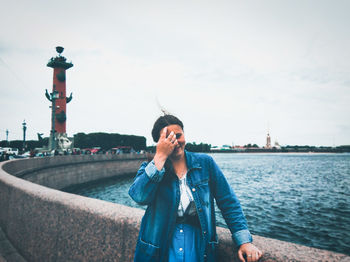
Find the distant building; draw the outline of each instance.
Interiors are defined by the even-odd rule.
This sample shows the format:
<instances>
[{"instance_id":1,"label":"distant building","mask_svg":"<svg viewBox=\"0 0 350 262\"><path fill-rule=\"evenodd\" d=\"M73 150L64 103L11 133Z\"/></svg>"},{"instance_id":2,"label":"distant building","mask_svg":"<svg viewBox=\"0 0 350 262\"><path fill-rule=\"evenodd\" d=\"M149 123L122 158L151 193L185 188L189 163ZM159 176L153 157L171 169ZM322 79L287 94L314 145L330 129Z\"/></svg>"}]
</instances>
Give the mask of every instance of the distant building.
<instances>
[{"instance_id":1,"label":"distant building","mask_svg":"<svg viewBox=\"0 0 350 262\"><path fill-rule=\"evenodd\" d=\"M277 141L275 141L274 147L277 149L281 149L281 147Z\"/></svg>"},{"instance_id":2,"label":"distant building","mask_svg":"<svg viewBox=\"0 0 350 262\"><path fill-rule=\"evenodd\" d=\"M234 146L233 149L235 151L245 151L246 148L243 146Z\"/></svg>"},{"instance_id":3,"label":"distant building","mask_svg":"<svg viewBox=\"0 0 350 262\"><path fill-rule=\"evenodd\" d=\"M233 148L229 145L222 145L224 146L219 147L221 146L213 146L209 149L212 151L216 151L220 150L221 151L230 150Z\"/></svg>"}]
</instances>

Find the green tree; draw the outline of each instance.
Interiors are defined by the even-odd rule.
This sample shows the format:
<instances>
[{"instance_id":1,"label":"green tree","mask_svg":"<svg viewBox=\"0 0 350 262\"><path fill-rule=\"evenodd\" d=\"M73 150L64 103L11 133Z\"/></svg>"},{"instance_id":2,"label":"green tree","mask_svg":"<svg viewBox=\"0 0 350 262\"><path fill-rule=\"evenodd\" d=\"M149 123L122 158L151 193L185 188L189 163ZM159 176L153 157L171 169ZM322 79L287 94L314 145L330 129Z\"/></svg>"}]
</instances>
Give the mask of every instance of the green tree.
<instances>
[{"instance_id":1,"label":"green tree","mask_svg":"<svg viewBox=\"0 0 350 262\"><path fill-rule=\"evenodd\" d=\"M92 133L88 134L82 133L78 133L74 135L74 146L79 148L83 148L100 147L104 150L107 150L114 147L121 146L130 146L137 151L146 149L146 138L142 136L128 135L123 135L116 133L111 134L107 133L97 132L99 133Z\"/></svg>"},{"instance_id":2,"label":"green tree","mask_svg":"<svg viewBox=\"0 0 350 262\"><path fill-rule=\"evenodd\" d=\"M197 145L194 141L193 143L187 143L185 147L185 149L191 152L209 152L211 147L211 145L202 143L198 144Z\"/></svg>"}]
</instances>

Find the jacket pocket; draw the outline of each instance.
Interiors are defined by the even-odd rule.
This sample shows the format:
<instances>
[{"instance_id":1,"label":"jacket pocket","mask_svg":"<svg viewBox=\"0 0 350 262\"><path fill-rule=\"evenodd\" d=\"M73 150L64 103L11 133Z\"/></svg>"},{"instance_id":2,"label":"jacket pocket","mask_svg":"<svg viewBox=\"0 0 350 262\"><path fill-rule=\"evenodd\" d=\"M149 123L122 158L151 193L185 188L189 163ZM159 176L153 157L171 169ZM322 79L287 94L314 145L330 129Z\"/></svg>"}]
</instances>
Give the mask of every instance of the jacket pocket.
<instances>
[{"instance_id":1,"label":"jacket pocket","mask_svg":"<svg viewBox=\"0 0 350 262\"><path fill-rule=\"evenodd\" d=\"M160 250L159 247L146 242L141 239L138 240L137 249L135 255L134 261L146 262L149 261L158 261L159 259Z\"/></svg>"}]
</instances>

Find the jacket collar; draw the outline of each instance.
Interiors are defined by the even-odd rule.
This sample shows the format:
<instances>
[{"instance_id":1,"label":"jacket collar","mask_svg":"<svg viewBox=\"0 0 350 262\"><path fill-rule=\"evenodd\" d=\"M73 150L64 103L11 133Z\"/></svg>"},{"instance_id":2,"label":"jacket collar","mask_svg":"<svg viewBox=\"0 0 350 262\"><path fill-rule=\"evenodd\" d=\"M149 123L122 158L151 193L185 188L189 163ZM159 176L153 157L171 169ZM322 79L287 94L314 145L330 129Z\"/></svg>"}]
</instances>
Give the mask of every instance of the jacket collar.
<instances>
[{"instance_id":1,"label":"jacket collar","mask_svg":"<svg viewBox=\"0 0 350 262\"><path fill-rule=\"evenodd\" d=\"M191 152L189 152L185 150L185 157L188 170L187 172L189 175L189 171L192 169L201 169L201 166L199 161L197 155ZM174 177L176 177L173 167L170 160L168 158L165 163L165 168L166 172L168 172Z\"/></svg>"},{"instance_id":2,"label":"jacket collar","mask_svg":"<svg viewBox=\"0 0 350 262\"><path fill-rule=\"evenodd\" d=\"M198 161L198 157L196 156L197 155L191 152L187 152L189 151L185 150L185 154L186 162L188 169L188 170L196 168L201 168L200 162Z\"/></svg>"}]
</instances>

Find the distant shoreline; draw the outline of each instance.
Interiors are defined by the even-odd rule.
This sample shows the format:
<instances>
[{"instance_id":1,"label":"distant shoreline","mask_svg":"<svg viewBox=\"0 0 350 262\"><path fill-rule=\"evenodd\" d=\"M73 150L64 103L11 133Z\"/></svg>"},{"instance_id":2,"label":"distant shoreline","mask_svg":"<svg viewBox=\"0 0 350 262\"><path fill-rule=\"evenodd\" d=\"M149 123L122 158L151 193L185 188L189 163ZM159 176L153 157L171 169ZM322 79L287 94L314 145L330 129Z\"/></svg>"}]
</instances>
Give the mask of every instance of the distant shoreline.
<instances>
[{"instance_id":1,"label":"distant shoreline","mask_svg":"<svg viewBox=\"0 0 350 262\"><path fill-rule=\"evenodd\" d=\"M339 151L333 150L335 151L296 151L270 150L244 150L240 151L236 150L212 150L205 153L284 153L289 154L287 153L293 154L297 153L304 154L329 154L346 153L350 153L350 152Z\"/></svg>"}]
</instances>

